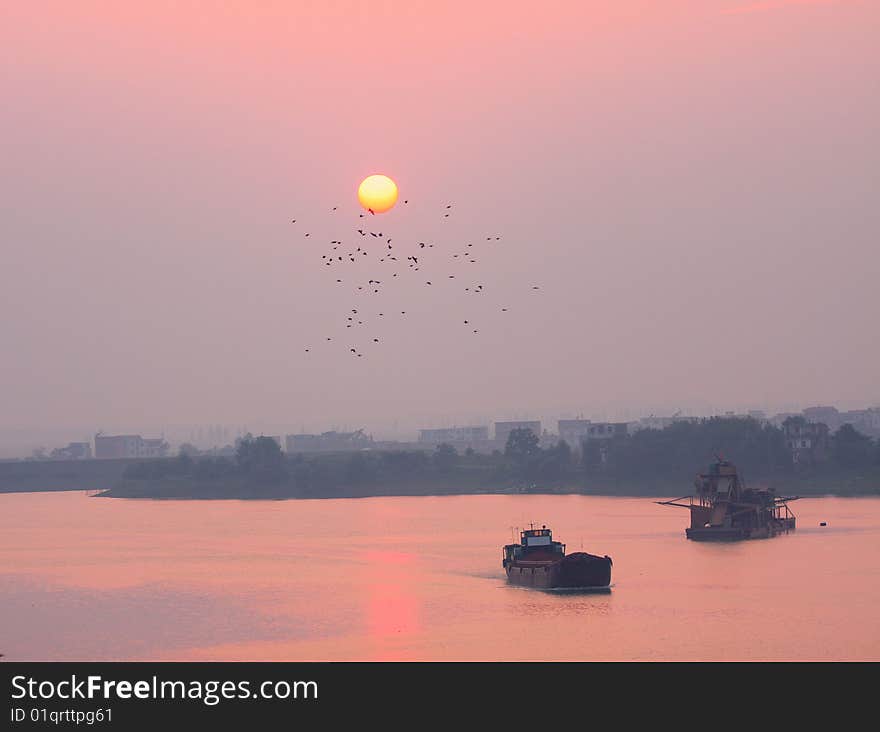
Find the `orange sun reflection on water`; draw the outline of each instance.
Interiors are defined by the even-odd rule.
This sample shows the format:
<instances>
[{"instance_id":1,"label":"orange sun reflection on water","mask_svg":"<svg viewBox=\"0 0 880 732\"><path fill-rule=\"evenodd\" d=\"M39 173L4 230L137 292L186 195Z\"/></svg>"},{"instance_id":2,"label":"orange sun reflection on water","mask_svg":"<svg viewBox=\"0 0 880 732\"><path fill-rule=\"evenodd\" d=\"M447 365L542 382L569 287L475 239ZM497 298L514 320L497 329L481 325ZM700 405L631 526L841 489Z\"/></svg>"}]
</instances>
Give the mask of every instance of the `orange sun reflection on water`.
<instances>
[{"instance_id":1,"label":"orange sun reflection on water","mask_svg":"<svg viewBox=\"0 0 880 732\"><path fill-rule=\"evenodd\" d=\"M373 644L375 657L381 660L392 660L407 656L406 648L399 645L405 638L418 634L421 630L420 616L421 610L419 601L411 586L419 574L413 554L390 551L366 551L364 557L368 566L367 575L368 587L364 607L367 630Z\"/></svg>"}]
</instances>

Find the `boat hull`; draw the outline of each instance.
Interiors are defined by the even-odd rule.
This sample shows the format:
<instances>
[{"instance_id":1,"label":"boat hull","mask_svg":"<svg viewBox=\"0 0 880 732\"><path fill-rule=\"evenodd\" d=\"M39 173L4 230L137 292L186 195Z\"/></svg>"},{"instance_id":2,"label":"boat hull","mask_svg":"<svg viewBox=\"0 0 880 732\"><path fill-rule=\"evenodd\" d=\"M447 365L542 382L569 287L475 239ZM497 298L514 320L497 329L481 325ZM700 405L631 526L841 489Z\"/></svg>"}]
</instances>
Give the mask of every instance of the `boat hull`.
<instances>
[{"instance_id":1,"label":"boat hull","mask_svg":"<svg viewBox=\"0 0 880 732\"><path fill-rule=\"evenodd\" d=\"M610 586L612 561L608 556L601 557L582 552L576 552L556 561L537 561L515 560L505 567L509 583L516 585L541 589L583 589L606 588Z\"/></svg>"},{"instance_id":2,"label":"boat hull","mask_svg":"<svg viewBox=\"0 0 880 732\"><path fill-rule=\"evenodd\" d=\"M795 529L795 518L789 518L775 521L769 525L751 529L738 527L692 527L686 528L686 537L691 540L698 541L734 541L770 538L780 533L787 533Z\"/></svg>"}]
</instances>

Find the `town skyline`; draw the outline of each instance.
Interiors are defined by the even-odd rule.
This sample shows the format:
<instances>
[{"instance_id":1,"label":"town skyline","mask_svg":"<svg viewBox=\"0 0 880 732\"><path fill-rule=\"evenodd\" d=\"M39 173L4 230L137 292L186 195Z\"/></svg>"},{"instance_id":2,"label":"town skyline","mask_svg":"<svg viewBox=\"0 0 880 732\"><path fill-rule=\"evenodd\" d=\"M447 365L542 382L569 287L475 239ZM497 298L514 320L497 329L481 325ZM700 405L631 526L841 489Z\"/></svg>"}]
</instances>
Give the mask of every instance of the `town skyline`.
<instances>
[{"instance_id":1,"label":"town skyline","mask_svg":"<svg viewBox=\"0 0 880 732\"><path fill-rule=\"evenodd\" d=\"M329 434L347 435L360 432L380 448L389 449L397 445L406 448L443 442L458 442L450 436L429 439L425 433L434 432L452 434L453 430L486 430L483 439L488 447L498 447L497 425L505 423L524 425L530 422L539 424L536 435L544 440L566 439L559 428L562 422L627 425L629 433L646 428L659 429L676 421L720 417L749 417L779 426L786 417L804 415L809 421L824 422L833 431L846 422L870 437L880 437L880 403L860 405L848 410L845 406L827 404L789 405L790 409L725 409L701 412L679 409L674 412L660 413L655 410L645 413L593 414L546 410L539 413L520 413L499 417L475 417L470 420L428 424L392 431L374 427L368 423L318 426L308 429L290 422L271 425L250 425L243 423L201 423L115 430L73 430L62 428L44 433L47 439L9 439L8 434L0 441L0 459L25 459L39 454L48 459L54 450L60 454L66 446L89 444L89 454L78 457L95 457L95 439L98 435L142 438L149 447L140 452L136 449L128 456L161 456L156 450L161 442L166 442L162 455L173 454L183 445L190 445L202 451L220 450L234 446L237 439L246 435L275 437L286 451L291 451L291 437L309 438Z\"/></svg>"}]
</instances>

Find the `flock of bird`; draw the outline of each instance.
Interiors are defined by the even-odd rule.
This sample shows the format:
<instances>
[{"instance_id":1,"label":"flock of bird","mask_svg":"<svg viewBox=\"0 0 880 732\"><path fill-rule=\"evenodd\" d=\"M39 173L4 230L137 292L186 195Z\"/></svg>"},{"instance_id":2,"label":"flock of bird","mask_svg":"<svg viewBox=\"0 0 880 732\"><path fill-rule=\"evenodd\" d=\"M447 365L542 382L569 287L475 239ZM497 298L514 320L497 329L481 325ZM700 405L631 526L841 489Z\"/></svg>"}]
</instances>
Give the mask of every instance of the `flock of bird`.
<instances>
[{"instance_id":1,"label":"flock of bird","mask_svg":"<svg viewBox=\"0 0 880 732\"><path fill-rule=\"evenodd\" d=\"M330 239L326 252L320 255L320 265L331 270L336 285L354 295L369 295L375 297L375 301L366 306L351 307L343 314L345 329L353 329L347 337L325 336L325 343L343 342L349 353L358 358L364 357L364 352L350 343L356 339L351 337L356 331L368 329L372 344L380 344L379 324L392 316L405 317L408 311L382 305L382 296L390 286L404 278L421 279L421 286L433 288L441 279L458 284L460 296L484 296L487 292L485 285L474 280L467 268L450 272L451 267L477 263L477 252L482 256L490 256L493 244L501 241L501 236L480 236L480 245L470 242L460 246L456 251L447 251L443 246L432 241L412 241L403 243L368 223L373 221L374 212L368 208L366 213L358 213L358 219L365 219L353 231L354 244L338 239ZM357 269L351 266L362 262L376 264L372 276L366 279L359 278ZM461 323L475 335L480 332L470 316ZM447 204L442 213L442 219L449 218L453 210L453 204ZM507 313L511 308L498 306L500 312ZM304 347L306 353L313 352L314 345ZM312 232L303 232L304 239L310 237ZM539 286L531 285L532 290L540 290ZM291 224L296 225L298 219L291 219ZM338 207L334 206L330 211L336 212ZM408 199L403 201L403 206L409 203Z\"/></svg>"}]
</instances>

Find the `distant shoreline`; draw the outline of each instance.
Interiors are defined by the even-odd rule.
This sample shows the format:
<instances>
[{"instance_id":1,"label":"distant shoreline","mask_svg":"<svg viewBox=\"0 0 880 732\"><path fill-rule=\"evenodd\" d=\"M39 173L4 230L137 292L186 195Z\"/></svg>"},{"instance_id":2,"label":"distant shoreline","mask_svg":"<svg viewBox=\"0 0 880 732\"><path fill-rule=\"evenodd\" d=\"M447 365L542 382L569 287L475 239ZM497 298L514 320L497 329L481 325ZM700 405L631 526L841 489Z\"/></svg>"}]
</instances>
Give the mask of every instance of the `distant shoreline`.
<instances>
[{"instance_id":1,"label":"distant shoreline","mask_svg":"<svg viewBox=\"0 0 880 732\"><path fill-rule=\"evenodd\" d=\"M0 462L0 493L30 492L77 491L101 491L110 489L118 485L126 468L141 461L136 459L103 460L93 459L84 460L8 461Z\"/></svg>"},{"instance_id":2,"label":"distant shoreline","mask_svg":"<svg viewBox=\"0 0 880 732\"><path fill-rule=\"evenodd\" d=\"M164 492L153 487L138 491L130 491L123 489L113 489L97 493L92 497L161 500L317 500L354 499L384 497L440 497L482 495L497 495L501 496L522 495L571 495L640 498L659 498L672 496L671 492L627 492L593 491L559 488L552 488L520 491L501 488L497 489L489 488L470 490L415 489L409 490L384 490L380 488L368 491L344 490L308 495L278 492L251 490L238 493L220 494L208 492Z\"/></svg>"},{"instance_id":3,"label":"distant shoreline","mask_svg":"<svg viewBox=\"0 0 880 732\"><path fill-rule=\"evenodd\" d=\"M205 483L191 478L168 478L160 480L133 480L124 478L115 486L96 495L108 498L142 498L200 500L274 500L352 498L408 496L489 495L591 495L609 497L665 498L686 495L692 493L692 481L671 479L623 480L593 478L585 482L567 481L526 484L520 481L469 474L463 470L444 476L428 476L360 484L346 482L320 487L302 488L288 482L272 485L262 485L241 479ZM873 480L855 480L850 476L827 479L808 478L770 481L756 479L755 484L772 486L778 495L826 495L849 496L880 495L880 470Z\"/></svg>"},{"instance_id":4,"label":"distant shoreline","mask_svg":"<svg viewBox=\"0 0 880 732\"><path fill-rule=\"evenodd\" d=\"M0 491L0 495L18 495L28 493L90 493L89 498L107 498L135 500L168 501L279 501L302 500L341 500L396 497L413 498L454 497L480 495L519 496L561 496L566 495L590 497L617 498L666 499L683 495L675 491L642 492L599 490L594 491L557 489L527 491L495 490L410 492L394 491L373 491L365 493L347 492L318 495L296 495L276 494L258 495L252 494L228 495L192 494L180 493L171 495L147 491L132 493L120 493L113 489L101 490L78 488L42 488L5 489ZM838 491L804 492L793 494L801 498L880 498L880 488L873 492Z\"/></svg>"},{"instance_id":5,"label":"distant shoreline","mask_svg":"<svg viewBox=\"0 0 880 732\"><path fill-rule=\"evenodd\" d=\"M405 496L490 495L583 495L660 498L692 494L693 473L680 475L619 478L604 475L586 476L581 475L555 481L524 481L508 474L496 473L479 464L463 464L443 473L428 470L416 475L381 475L350 481L345 474L316 473L308 479L291 474L275 481L261 482L236 473L202 479L193 475L167 475L156 478L134 478L125 476L144 464L143 459L93 460L0 462L0 493L79 491L94 493L96 497L174 500L276 500ZM857 497L862 496L880 496L880 465L855 471L827 470L810 474L787 474L746 478L746 485L772 487L778 495ZM318 457L313 465L335 462L336 458Z\"/></svg>"},{"instance_id":6,"label":"distant shoreline","mask_svg":"<svg viewBox=\"0 0 880 732\"><path fill-rule=\"evenodd\" d=\"M252 495L232 496L220 496L178 495L174 496L152 495L116 495L109 491L97 493L89 497L123 499L127 500L176 501L273 501L326 500L353 500L375 498L416 498L455 497L480 495L515 496L560 496L567 495L588 497L646 499L669 499L677 496L672 492L650 493L626 493L563 491L541 491L527 492L495 491L484 491L433 493L392 493L374 492L366 494L340 494L316 496L256 496ZM880 491L872 493L862 493L850 492L846 493L828 492L799 494L797 498L880 498ZM56 493L69 491L50 491Z\"/></svg>"}]
</instances>

